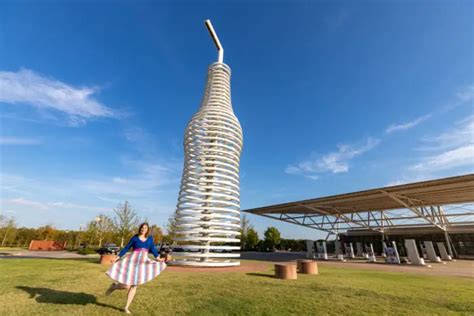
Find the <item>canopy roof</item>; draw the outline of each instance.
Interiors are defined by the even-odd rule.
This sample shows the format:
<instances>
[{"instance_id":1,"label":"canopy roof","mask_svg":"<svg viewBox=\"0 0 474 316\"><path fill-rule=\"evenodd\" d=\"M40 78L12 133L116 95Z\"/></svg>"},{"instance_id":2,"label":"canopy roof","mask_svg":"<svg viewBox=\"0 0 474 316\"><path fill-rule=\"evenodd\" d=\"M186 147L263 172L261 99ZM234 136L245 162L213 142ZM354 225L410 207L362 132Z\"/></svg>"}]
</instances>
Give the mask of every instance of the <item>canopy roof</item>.
<instances>
[{"instance_id":1,"label":"canopy roof","mask_svg":"<svg viewBox=\"0 0 474 316\"><path fill-rule=\"evenodd\" d=\"M413 226L417 225L424 226L428 225L439 228L445 231L452 224L472 223L465 220L459 222L459 218L464 219L468 216L473 216L474 212L463 210L462 207L454 213L445 212L441 206L474 202L474 174L465 175L420 182L385 187L343 194L298 201L244 210L244 212L268 217L333 233L342 229L363 228L380 231L390 227ZM390 211L404 209L411 211L409 216Z\"/></svg>"},{"instance_id":2,"label":"canopy roof","mask_svg":"<svg viewBox=\"0 0 474 316\"><path fill-rule=\"evenodd\" d=\"M407 227L398 227L387 229L384 232L385 235L422 235L427 234L431 235L436 234L443 234L443 232L433 226L427 226ZM470 234L474 233L474 225L470 224L464 224L462 225L453 225L448 227L447 232L450 234ZM348 236L359 236L380 235L380 233L372 230L364 229L351 229L344 233Z\"/></svg>"},{"instance_id":3,"label":"canopy roof","mask_svg":"<svg viewBox=\"0 0 474 316\"><path fill-rule=\"evenodd\" d=\"M386 187L330 196L275 205L245 210L243 211L254 214L265 213L312 213L317 214L322 213L319 209L332 214L361 212L366 211L376 211L396 209L403 207L394 199L390 195L405 197L409 198L414 204L411 206L424 206L454 204L474 202L474 174L432 180Z\"/></svg>"}]
</instances>

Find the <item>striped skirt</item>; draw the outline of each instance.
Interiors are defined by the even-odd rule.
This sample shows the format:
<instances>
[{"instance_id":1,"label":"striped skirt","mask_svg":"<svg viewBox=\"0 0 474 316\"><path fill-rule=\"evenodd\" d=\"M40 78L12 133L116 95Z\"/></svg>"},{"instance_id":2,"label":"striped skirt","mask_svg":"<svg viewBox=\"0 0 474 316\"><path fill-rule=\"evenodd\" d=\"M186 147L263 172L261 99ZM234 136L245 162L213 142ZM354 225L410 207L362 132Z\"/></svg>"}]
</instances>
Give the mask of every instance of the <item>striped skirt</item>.
<instances>
[{"instance_id":1,"label":"striped skirt","mask_svg":"<svg viewBox=\"0 0 474 316\"><path fill-rule=\"evenodd\" d=\"M148 258L148 250L136 250L125 256L119 261L113 264L106 273L113 280L126 285L141 285L151 280L160 274L166 267L166 263L162 262L153 261Z\"/></svg>"}]
</instances>

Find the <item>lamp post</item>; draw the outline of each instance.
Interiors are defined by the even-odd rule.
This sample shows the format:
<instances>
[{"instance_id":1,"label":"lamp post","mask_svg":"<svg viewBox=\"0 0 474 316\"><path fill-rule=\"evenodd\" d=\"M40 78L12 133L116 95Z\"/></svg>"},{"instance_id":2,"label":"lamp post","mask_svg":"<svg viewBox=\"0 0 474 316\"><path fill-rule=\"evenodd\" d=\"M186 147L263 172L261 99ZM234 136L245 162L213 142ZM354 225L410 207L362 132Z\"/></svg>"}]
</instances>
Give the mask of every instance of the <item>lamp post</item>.
<instances>
[{"instance_id":1,"label":"lamp post","mask_svg":"<svg viewBox=\"0 0 474 316\"><path fill-rule=\"evenodd\" d=\"M102 227L100 226L101 218L102 217L96 217L95 220L97 229L98 229L99 240L99 244L98 247L100 248L102 245Z\"/></svg>"},{"instance_id":2,"label":"lamp post","mask_svg":"<svg viewBox=\"0 0 474 316\"><path fill-rule=\"evenodd\" d=\"M81 244L81 240L82 236L83 225L80 225L79 228L78 237L77 248L78 250Z\"/></svg>"}]
</instances>

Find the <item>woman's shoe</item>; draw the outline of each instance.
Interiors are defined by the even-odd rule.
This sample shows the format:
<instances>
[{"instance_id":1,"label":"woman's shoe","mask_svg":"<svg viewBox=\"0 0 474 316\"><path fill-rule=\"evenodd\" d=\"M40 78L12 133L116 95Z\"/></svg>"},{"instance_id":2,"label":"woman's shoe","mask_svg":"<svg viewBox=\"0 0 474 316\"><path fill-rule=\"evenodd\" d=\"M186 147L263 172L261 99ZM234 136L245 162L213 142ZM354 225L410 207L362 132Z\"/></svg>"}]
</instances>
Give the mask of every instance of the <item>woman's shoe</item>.
<instances>
[{"instance_id":1,"label":"woman's shoe","mask_svg":"<svg viewBox=\"0 0 474 316\"><path fill-rule=\"evenodd\" d=\"M105 293L106 296L110 296L112 293L116 288L116 284L114 283L112 283Z\"/></svg>"}]
</instances>

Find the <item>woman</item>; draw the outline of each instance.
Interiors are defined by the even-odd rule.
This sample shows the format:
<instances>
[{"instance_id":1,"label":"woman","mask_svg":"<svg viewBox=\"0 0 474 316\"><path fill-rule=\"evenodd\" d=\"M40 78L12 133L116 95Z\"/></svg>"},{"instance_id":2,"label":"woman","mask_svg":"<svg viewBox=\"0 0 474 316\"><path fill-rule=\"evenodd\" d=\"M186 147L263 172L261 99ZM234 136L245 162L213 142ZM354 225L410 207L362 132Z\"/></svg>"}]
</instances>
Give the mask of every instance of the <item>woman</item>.
<instances>
[{"instance_id":1,"label":"woman","mask_svg":"<svg viewBox=\"0 0 474 316\"><path fill-rule=\"evenodd\" d=\"M148 235L149 231L149 227L148 223L142 223L139 227L138 234L132 237L126 246L120 251L119 256L111 267L106 273L110 277L117 283L112 283L105 295L111 295L113 291L121 289L128 289L127 304L126 302L125 312L130 315L129 307L134 298L136 292L137 286L145 283L151 280L161 273L166 268L166 264L163 259L158 258L159 255L153 243L152 237ZM147 257L150 250L157 261L152 261ZM123 257L131 247L134 251L127 256Z\"/></svg>"}]
</instances>

